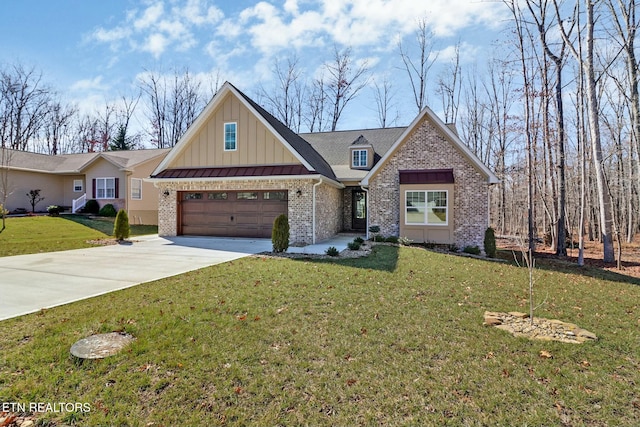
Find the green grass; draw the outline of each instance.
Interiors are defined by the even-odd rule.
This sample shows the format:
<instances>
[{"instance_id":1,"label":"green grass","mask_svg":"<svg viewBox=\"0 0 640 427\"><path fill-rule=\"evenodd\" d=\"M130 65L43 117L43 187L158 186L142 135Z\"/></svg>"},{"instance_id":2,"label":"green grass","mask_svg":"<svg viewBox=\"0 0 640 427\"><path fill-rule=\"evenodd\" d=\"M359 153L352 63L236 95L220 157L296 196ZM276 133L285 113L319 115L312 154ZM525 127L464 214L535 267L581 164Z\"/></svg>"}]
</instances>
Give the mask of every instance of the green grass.
<instances>
[{"instance_id":1,"label":"green grass","mask_svg":"<svg viewBox=\"0 0 640 427\"><path fill-rule=\"evenodd\" d=\"M40 216L26 217L12 217L6 219L6 228L0 235L0 256L9 256L67 250L84 248L96 246L88 241L98 239L103 239L113 236L113 221L106 219L93 219L80 215L67 215L59 217ZM130 225L131 236L136 236L157 233L157 226L145 225Z\"/></svg>"},{"instance_id":2,"label":"green grass","mask_svg":"<svg viewBox=\"0 0 640 427\"><path fill-rule=\"evenodd\" d=\"M113 236L114 222L115 218L100 218L92 217L92 218L82 215L64 215L63 218L67 219L94 229L99 231L109 236ZM130 224L130 235L135 236L152 234L156 234L159 228L155 225L140 225Z\"/></svg>"},{"instance_id":3,"label":"green grass","mask_svg":"<svg viewBox=\"0 0 640 427\"><path fill-rule=\"evenodd\" d=\"M43 418L89 426L108 425L154 426L193 425L292 425L559 426L635 426L640 418L640 398L636 392L640 379L640 288L637 280L585 270L561 272L544 265L536 271L538 301L547 300L535 315L571 321L599 335L599 341L580 345L525 340L482 325L484 311L527 311L527 270L510 265L438 253L416 248L379 246L368 259L317 261L250 257L0 323L0 402L83 402L92 407L86 414L44 413ZM77 363L69 357L69 347L81 337L112 331L126 331L138 339L123 352L107 359ZM539 357L541 350L549 351L553 359Z\"/></svg>"},{"instance_id":4,"label":"green grass","mask_svg":"<svg viewBox=\"0 0 640 427\"><path fill-rule=\"evenodd\" d=\"M57 217L38 216L34 217L6 218L6 228L0 235L0 256L8 256L84 248L94 246L86 241L106 237L103 233L73 222Z\"/></svg>"}]
</instances>

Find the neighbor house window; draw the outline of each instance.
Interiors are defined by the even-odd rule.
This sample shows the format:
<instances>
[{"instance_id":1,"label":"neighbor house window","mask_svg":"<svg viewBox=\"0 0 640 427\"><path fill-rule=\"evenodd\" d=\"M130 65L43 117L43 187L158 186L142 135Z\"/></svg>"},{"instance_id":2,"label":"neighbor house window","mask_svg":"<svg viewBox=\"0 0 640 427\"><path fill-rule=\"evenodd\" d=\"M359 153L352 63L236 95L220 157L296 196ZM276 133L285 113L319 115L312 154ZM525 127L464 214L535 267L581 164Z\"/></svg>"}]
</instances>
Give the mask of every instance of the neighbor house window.
<instances>
[{"instance_id":1,"label":"neighbor house window","mask_svg":"<svg viewBox=\"0 0 640 427\"><path fill-rule=\"evenodd\" d=\"M368 163L367 154L368 154L367 150L353 150L352 153L352 167L367 167Z\"/></svg>"},{"instance_id":2,"label":"neighbor house window","mask_svg":"<svg viewBox=\"0 0 640 427\"><path fill-rule=\"evenodd\" d=\"M96 192L95 193L96 199L111 199L116 198L116 178L96 178L95 181Z\"/></svg>"},{"instance_id":3,"label":"neighbor house window","mask_svg":"<svg viewBox=\"0 0 640 427\"><path fill-rule=\"evenodd\" d=\"M141 200L142 198L142 179L135 178L131 178L131 199L136 200Z\"/></svg>"},{"instance_id":4,"label":"neighbor house window","mask_svg":"<svg viewBox=\"0 0 640 427\"><path fill-rule=\"evenodd\" d=\"M406 191L405 220L406 224L417 225L448 225L448 191Z\"/></svg>"},{"instance_id":5,"label":"neighbor house window","mask_svg":"<svg viewBox=\"0 0 640 427\"><path fill-rule=\"evenodd\" d=\"M237 149L237 123L224 123L224 151L233 151Z\"/></svg>"},{"instance_id":6,"label":"neighbor house window","mask_svg":"<svg viewBox=\"0 0 640 427\"><path fill-rule=\"evenodd\" d=\"M83 180L73 180L73 191L76 192L82 192L83 190Z\"/></svg>"}]
</instances>

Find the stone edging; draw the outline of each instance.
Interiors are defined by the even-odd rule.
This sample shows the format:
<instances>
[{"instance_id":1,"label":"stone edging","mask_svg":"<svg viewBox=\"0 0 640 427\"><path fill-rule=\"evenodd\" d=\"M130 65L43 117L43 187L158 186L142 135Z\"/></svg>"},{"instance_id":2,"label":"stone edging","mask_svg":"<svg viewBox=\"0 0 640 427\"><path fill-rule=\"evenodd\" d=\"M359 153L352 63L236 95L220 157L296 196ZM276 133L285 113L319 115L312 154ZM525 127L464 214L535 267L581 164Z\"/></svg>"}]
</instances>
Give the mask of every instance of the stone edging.
<instances>
[{"instance_id":1,"label":"stone edging","mask_svg":"<svg viewBox=\"0 0 640 427\"><path fill-rule=\"evenodd\" d=\"M549 341L557 341L567 343L580 344L587 341L598 340L597 336L591 332L581 328L574 324L553 319L553 320L535 317L533 317L533 325L527 313L511 312L507 313L486 311L484 314L484 320L483 325L495 327L510 332L513 336Z\"/></svg>"}]
</instances>

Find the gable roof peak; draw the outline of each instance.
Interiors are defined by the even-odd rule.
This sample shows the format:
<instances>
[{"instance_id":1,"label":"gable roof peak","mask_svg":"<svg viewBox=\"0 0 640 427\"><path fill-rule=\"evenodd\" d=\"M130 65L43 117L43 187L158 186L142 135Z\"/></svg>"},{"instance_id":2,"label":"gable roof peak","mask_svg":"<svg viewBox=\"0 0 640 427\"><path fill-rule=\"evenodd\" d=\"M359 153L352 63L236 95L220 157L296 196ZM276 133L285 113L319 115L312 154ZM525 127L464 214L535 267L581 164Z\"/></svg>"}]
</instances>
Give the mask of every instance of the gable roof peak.
<instances>
[{"instance_id":1,"label":"gable roof peak","mask_svg":"<svg viewBox=\"0 0 640 427\"><path fill-rule=\"evenodd\" d=\"M371 145L365 136L361 134L355 141L353 141L351 145Z\"/></svg>"}]
</instances>

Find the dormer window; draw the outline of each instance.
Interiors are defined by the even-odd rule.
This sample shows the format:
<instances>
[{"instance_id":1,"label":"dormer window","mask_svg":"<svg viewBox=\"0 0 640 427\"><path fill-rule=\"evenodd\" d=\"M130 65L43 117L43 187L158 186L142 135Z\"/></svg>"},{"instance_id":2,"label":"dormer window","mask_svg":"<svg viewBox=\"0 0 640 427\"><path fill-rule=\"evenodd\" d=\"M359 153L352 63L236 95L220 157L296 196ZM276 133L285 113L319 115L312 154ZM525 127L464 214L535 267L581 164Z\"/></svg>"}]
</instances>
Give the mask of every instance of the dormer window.
<instances>
[{"instance_id":1,"label":"dormer window","mask_svg":"<svg viewBox=\"0 0 640 427\"><path fill-rule=\"evenodd\" d=\"M369 150L365 149L352 150L352 168L366 168L368 165L368 151Z\"/></svg>"}]
</instances>

